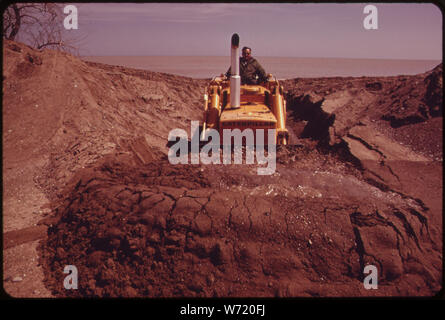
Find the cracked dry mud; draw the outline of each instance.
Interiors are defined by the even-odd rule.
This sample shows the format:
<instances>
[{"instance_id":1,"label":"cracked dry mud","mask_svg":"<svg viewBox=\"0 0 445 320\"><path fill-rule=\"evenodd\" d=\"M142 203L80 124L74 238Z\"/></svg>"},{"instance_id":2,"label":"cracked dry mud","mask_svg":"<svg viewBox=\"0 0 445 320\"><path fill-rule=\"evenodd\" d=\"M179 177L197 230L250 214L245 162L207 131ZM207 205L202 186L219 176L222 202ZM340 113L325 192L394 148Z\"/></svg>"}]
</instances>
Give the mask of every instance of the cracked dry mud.
<instances>
[{"instance_id":1,"label":"cracked dry mud","mask_svg":"<svg viewBox=\"0 0 445 320\"><path fill-rule=\"evenodd\" d=\"M71 56L47 50L39 52L18 43L4 42L4 200L4 289L13 296L186 297L271 297L432 296L442 288L442 65L424 74L414 76L345 78L296 79L282 81L287 93L287 126L290 131L291 145L278 147L276 154L277 166L274 175L258 176L256 165L172 165L168 162L166 141L170 129L179 128L189 131L190 121L201 119L201 96L207 81L114 66L83 62ZM78 290L66 290L63 285L65 265L76 265L79 277ZM378 268L378 290L366 290L363 285L364 267L371 264ZM11 281L18 276L24 279L20 282Z\"/></svg>"},{"instance_id":2,"label":"cracked dry mud","mask_svg":"<svg viewBox=\"0 0 445 320\"><path fill-rule=\"evenodd\" d=\"M125 159L112 159L91 170L82 172L65 200L56 210L57 222L49 230L44 255L48 268L46 274L58 275L51 283L51 289L62 295L68 294L62 284L65 275L56 271L74 263L79 269L79 290L68 291L71 296L147 296L152 297L197 296L216 297L237 296L278 297L341 295L368 295L361 282L365 265L376 265L380 272L378 295L409 294L410 290L434 290L436 266L421 263L432 254L440 267L440 247L433 243L428 224L428 210L417 201L395 193L388 193L363 182L352 174L342 172L301 170L296 172L287 168L278 169L272 177L256 176L253 166L250 171L235 165L212 168L205 166L173 166L162 160L142 167L126 164ZM403 289L397 287L404 282Z\"/></svg>"}]
</instances>

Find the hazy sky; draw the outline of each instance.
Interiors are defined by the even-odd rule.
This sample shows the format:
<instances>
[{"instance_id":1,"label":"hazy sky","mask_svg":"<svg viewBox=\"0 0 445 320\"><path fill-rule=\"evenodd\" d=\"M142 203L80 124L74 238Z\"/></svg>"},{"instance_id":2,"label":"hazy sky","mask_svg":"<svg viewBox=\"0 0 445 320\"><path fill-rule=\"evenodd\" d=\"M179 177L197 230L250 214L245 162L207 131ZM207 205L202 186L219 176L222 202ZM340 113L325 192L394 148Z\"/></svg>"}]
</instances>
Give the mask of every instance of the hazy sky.
<instances>
[{"instance_id":1,"label":"hazy sky","mask_svg":"<svg viewBox=\"0 0 445 320\"><path fill-rule=\"evenodd\" d=\"M230 55L230 37L235 32L240 35L240 45L252 47L254 56L323 57L415 59L442 59L442 17L440 9L432 4L407 3L403 4L374 4L378 10L378 30L366 30L363 26L363 21L367 15L363 13L364 6L373 3L353 4L296 4L218 3L150 3L126 4L110 3L84 4L75 4L78 9L79 30L70 32L80 32L87 35L80 52L84 55L199 55L226 56Z\"/></svg>"}]
</instances>

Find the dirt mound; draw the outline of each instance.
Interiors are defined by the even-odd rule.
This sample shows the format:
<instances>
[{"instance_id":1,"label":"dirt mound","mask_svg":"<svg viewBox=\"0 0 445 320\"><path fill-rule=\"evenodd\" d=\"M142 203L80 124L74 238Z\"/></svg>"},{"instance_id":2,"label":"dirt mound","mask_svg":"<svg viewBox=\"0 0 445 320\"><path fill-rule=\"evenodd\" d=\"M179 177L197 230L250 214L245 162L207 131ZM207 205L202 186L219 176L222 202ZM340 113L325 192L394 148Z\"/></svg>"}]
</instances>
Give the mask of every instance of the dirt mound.
<instances>
[{"instance_id":1,"label":"dirt mound","mask_svg":"<svg viewBox=\"0 0 445 320\"><path fill-rule=\"evenodd\" d=\"M95 168L81 171L68 188L68 194L56 209L55 223L48 229L48 240L41 249L49 287L58 295L80 296L129 297L139 296L158 297L262 297L388 295L428 295L435 291L440 264L440 249L432 240L427 208L417 201L394 193L386 193L360 180L360 171L342 167L338 160L330 156L315 156L310 162L296 160L310 150L290 148L280 149L281 159L288 160L288 166L279 167L273 177L255 176L253 167L249 169L244 166L173 166L165 159L142 166L134 166L122 158L107 160ZM363 287L363 267L369 264L376 265L380 272L378 292L368 293ZM64 265L76 265L79 273L79 290L68 291L63 287ZM313 164L319 164L319 171L311 171Z\"/></svg>"},{"instance_id":2,"label":"dirt mound","mask_svg":"<svg viewBox=\"0 0 445 320\"><path fill-rule=\"evenodd\" d=\"M13 201L24 185L33 185L35 179L48 191L46 195L52 199L61 185L67 182L78 169L92 164L107 154L116 153L131 154L140 164L152 160L154 154L166 153L165 139L172 128L189 129L190 119L201 120L201 101L205 82L188 78L129 69L93 63L86 63L70 55L50 50L38 51L22 44L5 40L3 48L4 57L3 86L3 159L7 165L5 173L5 201ZM18 227L7 217L4 222L8 231ZM26 195L34 192L23 192L22 201L26 201Z\"/></svg>"},{"instance_id":3,"label":"dirt mound","mask_svg":"<svg viewBox=\"0 0 445 320\"><path fill-rule=\"evenodd\" d=\"M399 77L294 79L282 82L286 89L291 145L278 148L276 172L269 176L257 175L257 165L171 165L166 158L168 132L175 127L189 131L190 121L202 119L202 94L207 81L164 74L85 62L69 55L48 50L37 51L18 43L4 41L4 110L3 149L5 257L6 279L13 279L18 269L11 262L14 255L28 261L34 249L16 253L18 245L41 239L39 249L42 277L35 280L56 296L239 297L362 296L431 296L440 289L442 276L442 65L425 74ZM66 290L63 285L65 265L74 265L78 268L79 290ZM378 270L379 290L364 290L364 266L374 264ZM16 296L32 296L19 283L4 279L5 289ZM41 226L48 226L45 238Z\"/></svg>"},{"instance_id":4,"label":"dirt mound","mask_svg":"<svg viewBox=\"0 0 445 320\"><path fill-rule=\"evenodd\" d=\"M60 192L77 170L90 166L108 154L128 154L139 163L146 163L167 152L165 141L169 131L174 128L188 129L190 119L201 120L201 101L205 82L182 77L84 62L70 55L50 50L37 51L23 44L3 39L3 164L3 230L7 241L18 242L13 239L19 230L34 230L38 221L50 214L50 202L61 196ZM51 295L42 284L42 274L35 255L31 269L27 264L30 260L28 252L35 252L37 244L35 236L33 241L4 252L9 262L20 255L22 263L4 263L5 279L24 278L20 283L5 281L5 288L13 296L34 296ZM23 255L13 250L23 250L27 251Z\"/></svg>"},{"instance_id":5,"label":"dirt mound","mask_svg":"<svg viewBox=\"0 0 445 320\"><path fill-rule=\"evenodd\" d=\"M414 76L372 77L353 78L349 77L340 78L300 79L287 80L282 83L287 90L288 109L291 113L291 119L301 126L296 129L302 137L309 137L331 145L338 143L345 137L351 134L351 129L358 126L369 127L369 132L380 132L389 138L433 160L442 160L443 141L442 136L443 102L442 98L443 82L442 63L431 71Z\"/></svg>"}]
</instances>

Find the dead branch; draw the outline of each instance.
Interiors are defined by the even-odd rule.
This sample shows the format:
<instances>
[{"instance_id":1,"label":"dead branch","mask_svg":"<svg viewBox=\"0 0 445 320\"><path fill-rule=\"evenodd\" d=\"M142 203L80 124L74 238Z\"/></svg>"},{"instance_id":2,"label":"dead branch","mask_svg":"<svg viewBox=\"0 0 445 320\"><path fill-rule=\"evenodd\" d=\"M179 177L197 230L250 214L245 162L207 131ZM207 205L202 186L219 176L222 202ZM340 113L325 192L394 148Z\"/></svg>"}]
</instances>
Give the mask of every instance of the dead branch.
<instances>
[{"instance_id":1,"label":"dead branch","mask_svg":"<svg viewBox=\"0 0 445 320\"><path fill-rule=\"evenodd\" d=\"M68 36L68 33L64 30L63 21L65 17L63 13L63 8L61 4L49 3L26 3L20 4L15 3L10 5L3 13L3 37L10 40L21 41L40 50L49 48L68 52L76 54L77 50L76 46L81 39L77 31L76 36Z\"/></svg>"}]
</instances>

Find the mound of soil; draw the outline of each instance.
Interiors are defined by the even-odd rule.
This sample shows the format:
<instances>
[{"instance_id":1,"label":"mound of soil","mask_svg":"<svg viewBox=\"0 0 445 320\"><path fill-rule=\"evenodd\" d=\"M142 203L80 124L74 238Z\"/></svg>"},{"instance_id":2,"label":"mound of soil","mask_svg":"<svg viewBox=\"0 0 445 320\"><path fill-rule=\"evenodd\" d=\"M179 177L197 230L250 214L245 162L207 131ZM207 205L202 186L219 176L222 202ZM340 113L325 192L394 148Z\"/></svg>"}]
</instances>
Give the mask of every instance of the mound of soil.
<instances>
[{"instance_id":1,"label":"mound of soil","mask_svg":"<svg viewBox=\"0 0 445 320\"><path fill-rule=\"evenodd\" d=\"M48 240L41 249L49 286L55 294L63 296L144 297L257 297L332 296L378 295L383 296L412 295L430 295L436 288L441 249L432 240L427 210L420 201L391 192L386 193L362 181L359 171L342 167L338 159L332 156L316 157L310 163L320 165L320 172L305 168L310 162L297 160L310 151L303 148L282 148L278 158L289 163L285 168L280 166L272 177L254 175L254 166L203 166L171 165L164 159L142 166L135 166L125 159L109 159L93 169L82 170L67 189L68 194L55 210L55 221L48 231ZM380 272L378 292L368 292L363 287L363 268L369 264L376 265ZM76 265L79 273L79 290L66 290L63 285L64 274L60 272L66 265Z\"/></svg>"}]
</instances>

